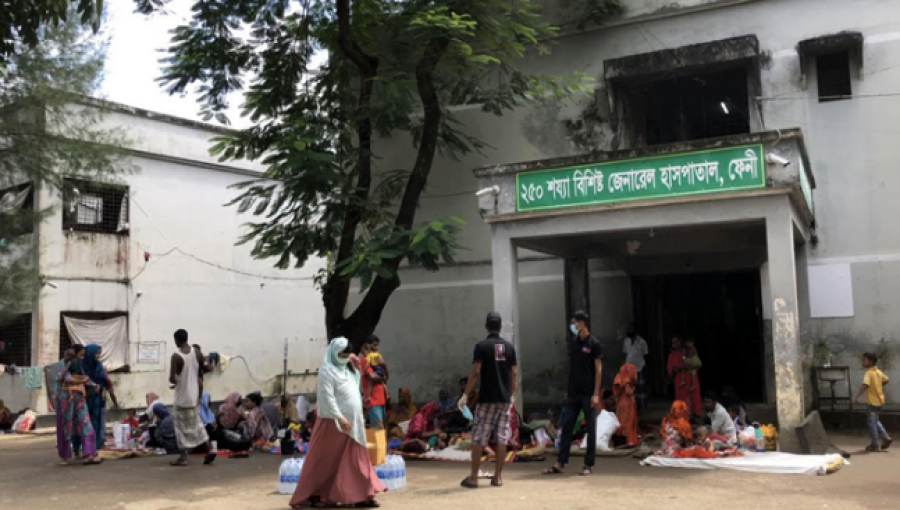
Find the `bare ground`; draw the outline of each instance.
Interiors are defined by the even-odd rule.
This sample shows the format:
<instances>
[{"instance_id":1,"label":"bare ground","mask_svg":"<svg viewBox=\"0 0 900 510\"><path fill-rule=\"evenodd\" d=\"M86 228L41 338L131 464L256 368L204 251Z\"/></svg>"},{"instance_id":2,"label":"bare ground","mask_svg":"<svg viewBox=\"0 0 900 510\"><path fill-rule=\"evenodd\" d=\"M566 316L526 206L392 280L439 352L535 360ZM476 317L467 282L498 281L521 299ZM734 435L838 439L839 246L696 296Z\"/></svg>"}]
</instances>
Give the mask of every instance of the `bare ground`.
<instances>
[{"instance_id":1,"label":"bare ground","mask_svg":"<svg viewBox=\"0 0 900 510\"><path fill-rule=\"evenodd\" d=\"M819 477L712 472L640 467L635 459L599 459L593 476L541 477L538 471L549 463L509 464L504 488L461 489L457 485L467 472L467 464L444 462L408 462L408 489L380 496L379 500L386 509L410 510L475 509L636 509L697 510L832 509L847 510L900 508L900 452L877 454L855 454L850 464L834 475ZM286 509L289 498L275 493L280 456L259 454L243 460L220 458L212 467L202 466L199 458L192 458L189 468L168 467L169 457L109 461L98 467L73 466L58 468L53 441L49 438L18 438L0 441L0 510L73 509L165 510L191 508L196 510L243 509ZM866 441L861 438L844 438L839 442L851 452L859 452Z\"/></svg>"}]
</instances>

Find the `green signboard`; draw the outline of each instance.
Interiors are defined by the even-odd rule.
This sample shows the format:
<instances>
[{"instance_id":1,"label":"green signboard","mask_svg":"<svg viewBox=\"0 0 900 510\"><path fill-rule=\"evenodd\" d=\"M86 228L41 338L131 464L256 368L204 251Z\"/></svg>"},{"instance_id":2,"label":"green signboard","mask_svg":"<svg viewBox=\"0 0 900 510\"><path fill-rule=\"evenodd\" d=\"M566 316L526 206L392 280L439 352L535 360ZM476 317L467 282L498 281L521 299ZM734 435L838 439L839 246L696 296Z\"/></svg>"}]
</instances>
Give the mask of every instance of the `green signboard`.
<instances>
[{"instance_id":1,"label":"green signboard","mask_svg":"<svg viewBox=\"0 0 900 510\"><path fill-rule=\"evenodd\" d=\"M750 189L764 188L766 183L763 145L751 145L660 156L605 162L569 167L523 172L516 174L517 193L516 212L523 212L662 198Z\"/></svg>"}]
</instances>

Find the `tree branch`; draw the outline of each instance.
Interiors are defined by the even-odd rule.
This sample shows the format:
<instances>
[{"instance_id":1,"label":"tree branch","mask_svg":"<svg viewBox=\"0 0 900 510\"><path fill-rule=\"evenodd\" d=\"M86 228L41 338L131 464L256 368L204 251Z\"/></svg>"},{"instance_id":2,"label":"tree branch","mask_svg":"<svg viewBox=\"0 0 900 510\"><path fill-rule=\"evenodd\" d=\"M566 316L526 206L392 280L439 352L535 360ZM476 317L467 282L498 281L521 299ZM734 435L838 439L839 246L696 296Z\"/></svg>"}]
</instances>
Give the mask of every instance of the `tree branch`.
<instances>
[{"instance_id":1,"label":"tree branch","mask_svg":"<svg viewBox=\"0 0 900 510\"><path fill-rule=\"evenodd\" d=\"M379 62L377 58L368 55L351 37L350 0L338 0L337 7L340 46L343 53L359 68L359 97L355 119L358 138L357 184L353 195L353 203L349 204L345 212L336 260L344 260L350 256L372 183L371 145L373 132L370 115L372 95ZM343 321L343 314L348 298L351 280L341 276L339 270L334 270L329 277L325 287L326 323L329 329L333 329Z\"/></svg>"},{"instance_id":2,"label":"tree branch","mask_svg":"<svg viewBox=\"0 0 900 510\"><path fill-rule=\"evenodd\" d=\"M407 183L395 221L395 229L408 230L412 228L420 196L427 182L433 163L438 141L441 118L440 100L434 82L434 70L448 48L449 40L442 37L431 39L416 68L417 90L423 105L424 118L422 134L414 166ZM400 286L400 280L396 273L402 260L402 256L383 262L394 274L394 278L377 277L364 298L348 320L354 326L365 318L373 324L377 324L390 295Z\"/></svg>"}]
</instances>

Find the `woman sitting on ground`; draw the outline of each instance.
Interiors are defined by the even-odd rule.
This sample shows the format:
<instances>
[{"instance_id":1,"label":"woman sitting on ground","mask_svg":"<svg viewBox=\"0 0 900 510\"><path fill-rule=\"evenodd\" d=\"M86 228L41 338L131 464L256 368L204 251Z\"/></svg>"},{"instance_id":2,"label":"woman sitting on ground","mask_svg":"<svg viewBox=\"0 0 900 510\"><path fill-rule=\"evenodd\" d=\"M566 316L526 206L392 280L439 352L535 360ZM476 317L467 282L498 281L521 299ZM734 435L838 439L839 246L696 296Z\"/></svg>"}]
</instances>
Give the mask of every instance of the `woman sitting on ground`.
<instances>
[{"instance_id":1,"label":"woman sitting on ground","mask_svg":"<svg viewBox=\"0 0 900 510\"><path fill-rule=\"evenodd\" d=\"M447 436L441 432L435 422L439 411L439 407L437 403L431 402L422 407L415 415L408 426L406 434L403 441L400 446L400 451L411 453L423 453L427 451L429 447L433 448L442 449L446 447Z\"/></svg>"},{"instance_id":2,"label":"woman sitting on ground","mask_svg":"<svg viewBox=\"0 0 900 510\"><path fill-rule=\"evenodd\" d=\"M400 424L405 422L409 422L417 412L417 408L413 402L411 392L408 387L402 387L399 389L398 400L394 407L393 411L390 415L388 423L389 437L397 439L401 439L406 436Z\"/></svg>"},{"instance_id":3,"label":"woman sitting on ground","mask_svg":"<svg viewBox=\"0 0 900 510\"><path fill-rule=\"evenodd\" d=\"M4 401L0 398L0 431L6 431L10 430L14 422L12 413L10 409L5 406Z\"/></svg>"},{"instance_id":4,"label":"woman sitting on ground","mask_svg":"<svg viewBox=\"0 0 900 510\"><path fill-rule=\"evenodd\" d=\"M687 446L691 446L693 437L691 426L689 413L687 405L684 401L676 400L672 405L669 414L662 420L660 430L660 435L663 441L662 448L654 455L665 457L674 457L678 451Z\"/></svg>"},{"instance_id":5,"label":"woman sitting on ground","mask_svg":"<svg viewBox=\"0 0 900 510\"><path fill-rule=\"evenodd\" d=\"M273 438L275 434L263 408L263 399L259 391L248 394L244 402L244 408L246 416L243 438L249 440L254 447L260 448Z\"/></svg>"},{"instance_id":6,"label":"woman sitting on ground","mask_svg":"<svg viewBox=\"0 0 900 510\"><path fill-rule=\"evenodd\" d=\"M245 420L245 416L241 402L241 395L237 392L230 392L226 397L224 402L220 405L216 413L216 421L217 423L216 434L214 438L218 443L218 448L228 450L235 452L244 452L252 448L250 442L242 438L243 425Z\"/></svg>"}]
</instances>

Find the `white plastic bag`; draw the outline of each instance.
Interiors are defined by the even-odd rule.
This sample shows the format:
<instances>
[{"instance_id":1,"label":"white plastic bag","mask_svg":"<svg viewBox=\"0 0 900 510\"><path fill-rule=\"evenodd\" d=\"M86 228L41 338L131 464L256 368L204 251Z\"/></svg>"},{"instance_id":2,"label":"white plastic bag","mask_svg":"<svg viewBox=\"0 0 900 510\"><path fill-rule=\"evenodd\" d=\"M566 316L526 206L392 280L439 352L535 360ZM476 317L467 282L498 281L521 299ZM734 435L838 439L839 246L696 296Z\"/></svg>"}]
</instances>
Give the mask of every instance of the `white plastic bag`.
<instances>
[{"instance_id":1,"label":"white plastic bag","mask_svg":"<svg viewBox=\"0 0 900 510\"><path fill-rule=\"evenodd\" d=\"M611 449L609 444L612 437L619 428L620 423L614 413L602 410L597 418L596 427L596 448L600 451L610 451ZM589 436L586 435L582 442L581 446L582 450L587 448L587 441Z\"/></svg>"}]
</instances>

